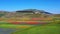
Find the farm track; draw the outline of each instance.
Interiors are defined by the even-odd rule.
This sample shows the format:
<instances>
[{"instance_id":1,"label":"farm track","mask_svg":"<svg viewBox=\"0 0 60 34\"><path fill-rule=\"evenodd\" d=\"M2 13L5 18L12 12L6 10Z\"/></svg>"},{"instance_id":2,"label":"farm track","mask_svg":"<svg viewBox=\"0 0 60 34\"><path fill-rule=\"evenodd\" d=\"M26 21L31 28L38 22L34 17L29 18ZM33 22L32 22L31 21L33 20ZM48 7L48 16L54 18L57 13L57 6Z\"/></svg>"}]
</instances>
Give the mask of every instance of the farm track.
<instances>
[{"instance_id":1,"label":"farm track","mask_svg":"<svg viewBox=\"0 0 60 34\"><path fill-rule=\"evenodd\" d=\"M0 28L0 34L11 34L13 32L17 31L17 29L11 28Z\"/></svg>"}]
</instances>

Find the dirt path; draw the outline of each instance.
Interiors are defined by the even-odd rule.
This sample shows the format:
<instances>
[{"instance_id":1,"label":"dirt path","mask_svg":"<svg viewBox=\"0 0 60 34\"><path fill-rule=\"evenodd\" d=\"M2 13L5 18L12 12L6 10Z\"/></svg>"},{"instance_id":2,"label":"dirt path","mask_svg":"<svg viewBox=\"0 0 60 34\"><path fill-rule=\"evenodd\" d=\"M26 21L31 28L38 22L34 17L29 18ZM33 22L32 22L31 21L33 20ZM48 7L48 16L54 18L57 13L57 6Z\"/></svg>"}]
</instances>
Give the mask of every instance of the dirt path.
<instances>
[{"instance_id":1,"label":"dirt path","mask_svg":"<svg viewBox=\"0 0 60 34\"><path fill-rule=\"evenodd\" d=\"M6 28L0 28L0 34L10 34L15 31L16 31L16 29Z\"/></svg>"}]
</instances>

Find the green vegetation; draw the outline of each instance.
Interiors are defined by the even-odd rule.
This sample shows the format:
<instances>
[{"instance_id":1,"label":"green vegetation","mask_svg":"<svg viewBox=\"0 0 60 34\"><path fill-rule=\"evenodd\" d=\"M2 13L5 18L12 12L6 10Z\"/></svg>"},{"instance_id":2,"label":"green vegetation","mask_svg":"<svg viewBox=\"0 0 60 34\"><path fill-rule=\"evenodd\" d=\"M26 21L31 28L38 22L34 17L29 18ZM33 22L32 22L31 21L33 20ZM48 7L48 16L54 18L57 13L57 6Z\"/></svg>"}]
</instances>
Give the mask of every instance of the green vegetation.
<instances>
[{"instance_id":1,"label":"green vegetation","mask_svg":"<svg viewBox=\"0 0 60 34\"><path fill-rule=\"evenodd\" d=\"M42 25L44 24L38 25L19 25L7 24L0 24L0 28L14 28L18 30L15 32L10 33L13 34L60 34L60 24L57 24L59 21L56 22L55 20L55 24L51 23L52 24L48 24ZM3 23L5 22L0 22ZM6 21L5 23L7 23Z\"/></svg>"},{"instance_id":2,"label":"green vegetation","mask_svg":"<svg viewBox=\"0 0 60 34\"><path fill-rule=\"evenodd\" d=\"M35 25L21 25L9 24L0 24L0 28L19 28L17 29L22 28L28 28L33 26Z\"/></svg>"},{"instance_id":3,"label":"green vegetation","mask_svg":"<svg viewBox=\"0 0 60 34\"><path fill-rule=\"evenodd\" d=\"M4 16L6 14L0 14L0 17Z\"/></svg>"},{"instance_id":4,"label":"green vegetation","mask_svg":"<svg viewBox=\"0 0 60 34\"><path fill-rule=\"evenodd\" d=\"M58 15L54 14L56 15L49 14L49 16L47 12L38 10L37 12L41 12L37 14L32 13L34 14L28 14L30 13L25 14L18 12L19 13L13 12L0 12L0 28L10 28L13 29L11 28L16 29L18 30L15 32L10 33L13 34L60 34L60 18L57 17L60 17L60 13L59 15L57 14ZM46 24L34 25L26 25L16 24L12 24L11 21L16 21L14 22L19 21L35 21L35 17L36 18L38 18L36 21L47 22L50 24ZM44 19L42 20L37 20L40 18L40 19ZM35 11L34 9L32 12ZM32 19L33 17L34 19ZM53 16L55 17L52 17Z\"/></svg>"},{"instance_id":5,"label":"green vegetation","mask_svg":"<svg viewBox=\"0 0 60 34\"><path fill-rule=\"evenodd\" d=\"M18 30L15 32L10 33L13 34L60 34L60 23L59 25L60 21L60 20L53 20L53 22L49 24L45 24L35 25L18 25L8 24L8 22L0 22L1 24L0 23L0 28L14 28ZM3 25L3 23L4 23L4 24Z\"/></svg>"},{"instance_id":6,"label":"green vegetation","mask_svg":"<svg viewBox=\"0 0 60 34\"><path fill-rule=\"evenodd\" d=\"M60 34L60 24L56 24L55 26L55 24L53 25L49 24L51 25L41 25L30 28L28 28L22 31L18 30L20 31L18 31L11 34Z\"/></svg>"}]
</instances>

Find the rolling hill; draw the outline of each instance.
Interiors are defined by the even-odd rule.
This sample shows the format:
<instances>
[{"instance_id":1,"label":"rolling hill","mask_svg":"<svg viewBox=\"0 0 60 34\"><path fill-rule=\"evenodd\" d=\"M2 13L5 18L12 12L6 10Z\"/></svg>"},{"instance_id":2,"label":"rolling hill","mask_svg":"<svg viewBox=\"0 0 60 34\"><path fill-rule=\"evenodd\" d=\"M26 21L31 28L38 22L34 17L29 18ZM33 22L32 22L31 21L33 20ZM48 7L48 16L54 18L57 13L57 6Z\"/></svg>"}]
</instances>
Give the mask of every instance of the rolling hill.
<instances>
[{"instance_id":1,"label":"rolling hill","mask_svg":"<svg viewBox=\"0 0 60 34\"><path fill-rule=\"evenodd\" d=\"M37 14L40 16L41 15L42 16L46 16L44 15L48 16L52 14L48 12L46 12L43 10L31 9L27 9L25 10L20 10L12 12L4 11L0 11L0 17L10 18L13 17L18 17L30 15L33 16L36 15L37 17L36 13ZM31 14L32 14L33 15L31 15Z\"/></svg>"}]
</instances>

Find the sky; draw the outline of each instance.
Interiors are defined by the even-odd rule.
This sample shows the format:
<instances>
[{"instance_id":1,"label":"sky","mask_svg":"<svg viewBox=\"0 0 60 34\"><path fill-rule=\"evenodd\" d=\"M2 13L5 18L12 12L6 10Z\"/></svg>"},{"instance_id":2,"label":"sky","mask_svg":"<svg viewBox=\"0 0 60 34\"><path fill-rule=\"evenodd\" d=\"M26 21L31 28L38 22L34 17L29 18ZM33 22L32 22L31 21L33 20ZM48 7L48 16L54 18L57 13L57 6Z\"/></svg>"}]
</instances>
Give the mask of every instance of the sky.
<instances>
[{"instance_id":1,"label":"sky","mask_svg":"<svg viewBox=\"0 0 60 34\"><path fill-rule=\"evenodd\" d=\"M56 14L60 14L60 0L0 0L0 10L11 11L9 12L19 10L29 9L33 9L44 10L44 11Z\"/></svg>"}]
</instances>

